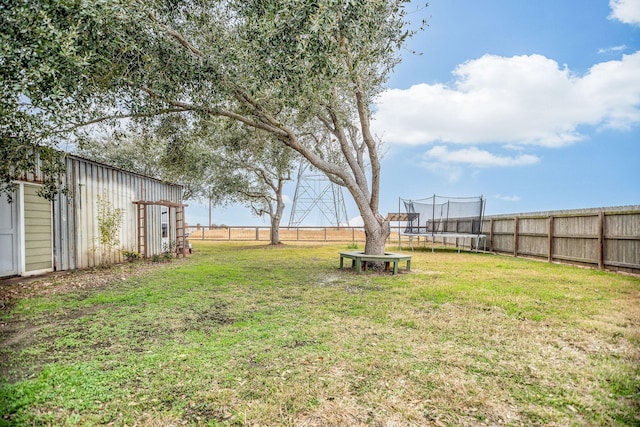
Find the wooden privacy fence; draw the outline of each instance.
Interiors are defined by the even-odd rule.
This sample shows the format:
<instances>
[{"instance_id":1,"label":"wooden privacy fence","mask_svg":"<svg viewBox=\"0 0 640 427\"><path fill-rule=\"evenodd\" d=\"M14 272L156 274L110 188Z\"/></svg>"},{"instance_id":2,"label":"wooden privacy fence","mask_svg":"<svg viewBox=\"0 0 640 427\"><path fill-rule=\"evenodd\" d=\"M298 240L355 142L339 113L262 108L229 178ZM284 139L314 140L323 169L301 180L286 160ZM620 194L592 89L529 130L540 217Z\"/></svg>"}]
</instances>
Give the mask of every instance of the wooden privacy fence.
<instances>
[{"instance_id":1,"label":"wooden privacy fence","mask_svg":"<svg viewBox=\"0 0 640 427\"><path fill-rule=\"evenodd\" d=\"M594 209L575 211L560 211L532 214L504 215L485 217L482 230L487 236L487 250L491 252L543 259L549 262L560 262L586 265L604 269L640 274L640 206Z\"/></svg>"}]
</instances>

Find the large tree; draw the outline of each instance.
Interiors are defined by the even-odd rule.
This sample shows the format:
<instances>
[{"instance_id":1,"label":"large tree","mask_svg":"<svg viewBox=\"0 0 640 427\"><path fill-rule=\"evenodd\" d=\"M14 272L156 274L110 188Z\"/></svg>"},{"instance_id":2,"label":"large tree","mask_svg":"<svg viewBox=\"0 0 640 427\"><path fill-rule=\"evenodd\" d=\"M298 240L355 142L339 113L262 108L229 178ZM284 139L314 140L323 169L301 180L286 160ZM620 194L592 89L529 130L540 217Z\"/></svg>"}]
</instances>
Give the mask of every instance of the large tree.
<instances>
[{"instance_id":1,"label":"large tree","mask_svg":"<svg viewBox=\"0 0 640 427\"><path fill-rule=\"evenodd\" d=\"M211 136L216 140L218 157L212 163L211 190L217 197L218 202L240 202L249 207L255 216L268 216L270 221L270 244L275 245L280 243L279 230L285 206L284 195L284 184L291 179L293 169L297 166L299 157L296 152L277 140L269 133L259 130L241 128L236 125L226 126Z\"/></svg>"},{"instance_id":2,"label":"large tree","mask_svg":"<svg viewBox=\"0 0 640 427\"><path fill-rule=\"evenodd\" d=\"M390 226L379 212L380 184L380 147L370 128L371 106L399 57L398 53L407 37L404 7L408 0L254 0L192 1L160 0L145 2L120 0L106 11L92 9L90 22L96 22L95 28L81 27L92 34L89 39L91 56L87 63L88 86L79 89L83 100L88 90L93 93L91 104L83 103L93 115L87 120L98 120L102 117L140 117L169 112L183 112L198 120L213 116L223 117L266 132L286 146L298 152L333 181L347 188L354 200L364 221L367 253L382 253ZM99 13L108 16L104 22L95 18ZM80 7L82 2L68 2Z\"/></svg>"}]
</instances>

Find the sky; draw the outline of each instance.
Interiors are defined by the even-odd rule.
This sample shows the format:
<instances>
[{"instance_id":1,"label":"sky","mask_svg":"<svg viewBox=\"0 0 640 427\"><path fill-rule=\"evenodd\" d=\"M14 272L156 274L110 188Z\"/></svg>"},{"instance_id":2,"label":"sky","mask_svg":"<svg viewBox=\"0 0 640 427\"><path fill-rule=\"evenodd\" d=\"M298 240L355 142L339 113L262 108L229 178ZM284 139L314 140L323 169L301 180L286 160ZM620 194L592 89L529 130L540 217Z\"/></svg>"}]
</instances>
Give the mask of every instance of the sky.
<instances>
[{"instance_id":1,"label":"sky","mask_svg":"<svg viewBox=\"0 0 640 427\"><path fill-rule=\"evenodd\" d=\"M383 153L380 213L398 212L398 198L418 199L436 195L458 197L485 196L487 215L632 205L640 205L640 0L490 0L483 2L471 0L431 0L427 7L412 6L408 18L417 25L425 18L429 26L414 36L376 103L373 130L384 143ZM212 223L220 225L269 225L268 218L254 217L243 205L212 209ZM209 223L208 206L189 201L187 220L190 225ZM288 225L296 187L295 180L285 187L286 210L281 225ZM347 191L343 190L350 225L360 225L358 211ZM328 225L321 215L310 215L304 225Z\"/></svg>"}]
</instances>

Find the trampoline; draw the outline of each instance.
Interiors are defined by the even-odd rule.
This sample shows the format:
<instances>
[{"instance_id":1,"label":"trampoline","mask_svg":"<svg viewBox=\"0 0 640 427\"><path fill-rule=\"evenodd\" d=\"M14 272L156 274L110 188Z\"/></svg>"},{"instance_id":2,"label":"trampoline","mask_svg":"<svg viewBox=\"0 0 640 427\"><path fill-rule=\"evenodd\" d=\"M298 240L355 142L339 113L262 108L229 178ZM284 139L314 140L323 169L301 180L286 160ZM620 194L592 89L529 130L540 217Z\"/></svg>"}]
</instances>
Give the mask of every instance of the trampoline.
<instances>
[{"instance_id":1,"label":"trampoline","mask_svg":"<svg viewBox=\"0 0 640 427\"><path fill-rule=\"evenodd\" d=\"M399 212L406 225L404 231L400 230L399 235L399 247L403 236L408 237L413 251L413 239L423 237L426 241L431 240L433 252L436 240L441 240L446 246L446 239L470 239L471 246L478 250L479 241L484 240L486 250L486 235L482 234L482 225L486 200L482 196L472 197L448 197L434 195L430 197L416 200L399 198Z\"/></svg>"}]
</instances>

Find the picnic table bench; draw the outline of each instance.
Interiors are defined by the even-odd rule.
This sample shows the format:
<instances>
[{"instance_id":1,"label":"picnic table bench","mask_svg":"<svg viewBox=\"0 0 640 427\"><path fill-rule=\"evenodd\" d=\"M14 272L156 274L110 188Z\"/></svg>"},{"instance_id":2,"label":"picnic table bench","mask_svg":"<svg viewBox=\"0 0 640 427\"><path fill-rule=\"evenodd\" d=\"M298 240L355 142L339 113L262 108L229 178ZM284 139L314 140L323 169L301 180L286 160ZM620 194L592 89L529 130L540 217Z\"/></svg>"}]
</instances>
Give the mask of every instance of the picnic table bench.
<instances>
[{"instance_id":1,"label":"picnic table bench","mask_svg":"<svg viewBox=\"0 0 640 427\"><path fill-rule=\"evenodd\" d=\"M353 251L355 252L340 252L340 269L342 269L344 264L344 259L352 259L352 268L358 267L357 268L358 275L361 271L366 271L367 262L385 262L385 271L390 271L390 264L393 263L393 274L398 274L398 265L400 261L406 261L406 271L410 271L411 255L405 255L396 253L386 252L382 255L369 255L359 252Z\"/></svg>"}]
</instances>

